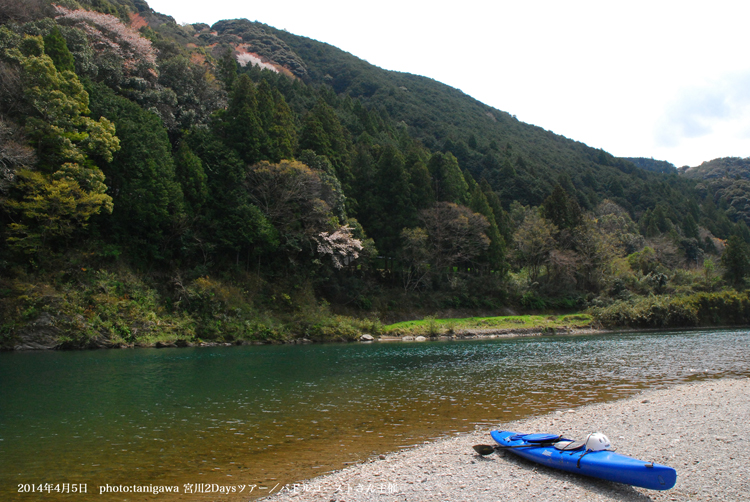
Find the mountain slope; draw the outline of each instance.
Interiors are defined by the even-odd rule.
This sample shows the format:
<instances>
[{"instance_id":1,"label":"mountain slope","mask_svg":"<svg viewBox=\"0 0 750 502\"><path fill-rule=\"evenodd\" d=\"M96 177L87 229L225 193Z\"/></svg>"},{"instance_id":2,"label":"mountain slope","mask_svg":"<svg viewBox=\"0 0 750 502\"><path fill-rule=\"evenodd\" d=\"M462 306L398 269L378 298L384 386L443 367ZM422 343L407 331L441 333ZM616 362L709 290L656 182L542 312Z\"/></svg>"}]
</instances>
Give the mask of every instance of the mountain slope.
<instances>
[{"instance_id":1,"label":"mountain slope","mask_svg":"<svg viewBox=\"0 0 750 502\"><path fill-rule=\"evenodd\" d=\"M405 73L384 70L330 45L245 19L217 22L211 29L219 39L225 40L228 35L252 47L261 47L274 39L282 41L275 46L284 48L284 57L303 61L305 72L288 68L309 84L330 86L335 93L358 99L368 108L381 111L395 121L406 125L410 136L422 142L428 149L454 153L463 169L468 170L477 181L485 177L507 206L513 199L525 204L538 205L552 192L554 185L562 180L578 191L576 197L582 206L589 209L605 198L612 198L636 215L656 204L649 196L649 187L664 179L636 168L631 162L616 158L605 152L518 120L510 114L486 105L458 90L429 78ZM282 60L267 52L263 55L273 64ZM215 56L220 50L213 40L212 49Z\"/></svg>"},{"instance_id":2,"label":"mountain slope","mask_svg":"<svg viewBox=\"0 0 750 502\"><path fill-rule=\"evenodd\" d=\"M716 290L714 266L725 245L739 261L728 280L741 287L750 232L744 221L750 213L737 181L726 176L705 181L641 169L633 163L518 120L433 79L383 70L329 45L245 20L181 26L139 0L66 0L66 5L20 14L0 26L0 321L0 345L10 345L41 314L49 315L70 347L133 344L172 339L177 331L194 340L252 340L289 337L352 338L361 329L329 315L328 305L386 316L396 309L495 309L510 304L527 309L574 308L595 300L602 305L636 296ZM710 256L705 274L692 272Z\"/></svg>"}]
</instances>

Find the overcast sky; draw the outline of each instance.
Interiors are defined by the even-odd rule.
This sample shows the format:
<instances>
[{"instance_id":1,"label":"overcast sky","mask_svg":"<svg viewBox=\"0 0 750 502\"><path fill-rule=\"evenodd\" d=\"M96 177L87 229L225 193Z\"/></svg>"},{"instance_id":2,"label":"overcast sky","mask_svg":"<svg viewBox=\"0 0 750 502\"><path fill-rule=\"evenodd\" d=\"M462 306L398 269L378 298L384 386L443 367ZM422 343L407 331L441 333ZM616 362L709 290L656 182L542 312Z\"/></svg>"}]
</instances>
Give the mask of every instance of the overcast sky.
<instances>
[{"instance_id":1,"label":"overcast sky","mask_svg":"<svg viewBox=\"0 0 750 502\"><path fill-rule=\"evenodd\" d=\"M599 0L595 1L561 0L432 1L384 0L361 2L354 0L146 0L154 10L174 17L180 23L213 23L222 19L247 18L333 45L381 68L424 75L459 89L490 106L516 115L518 119L623 157L651 157L690 167L718 157L750 157L750 59L747 55L750 1Z\"/></svg>"}]
</instances>

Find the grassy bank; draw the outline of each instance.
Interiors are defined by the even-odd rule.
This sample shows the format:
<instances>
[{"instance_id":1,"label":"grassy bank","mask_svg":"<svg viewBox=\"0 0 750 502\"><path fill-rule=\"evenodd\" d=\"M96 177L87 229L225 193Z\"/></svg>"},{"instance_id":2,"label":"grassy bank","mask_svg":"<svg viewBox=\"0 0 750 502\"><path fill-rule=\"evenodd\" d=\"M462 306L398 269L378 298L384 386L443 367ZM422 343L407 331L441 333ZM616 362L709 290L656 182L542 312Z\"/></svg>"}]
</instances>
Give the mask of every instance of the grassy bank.
<instances>
[{"instance_id":1,"label":"grassy bank","mask_svg":"<svg viewBox=\"0 0 750 502\"><path fill-rule=\"evenodd\" d=\"M609 305L590 309L591 315L604 327L667 328L725 326L750 326L750 291L727 290L718 292L702 292L684 295L654 295L617 301Z\"/></svg>"},{"instance_id":2,"label":"grassy bank","mask_svg":"<svg viewBox=\"0 0 750 502\"><path fill-rule=\"evenodd\" d=\"M327 303L317 300L311 284L294 285L265 281L256 276L221 278L202 276L190 278L142 274L123 266L81 267L74 263L50 273L17 274L12 279L0 277L0 348L7 350L16 348L25 349L59 348L68 349L169 346L180 346L213 343L287 343L302 339L314 341L352 341L364 334L376 336L434 336L473 332L493 332L506 330L522 333L534 331L550 333L573 328L587 328L592 322L591 315L527 315L436 319L432 317L385 326L375 317L339 315L333 313Z\"/></svg>"},{"instance_id":3,"label":"grassy bank","mask_svg":"<svg viewBox=\"0 0 750 502\"><path fill-rule=\"evenodd\" d=\"M592 317L587 314L572 314L570 315L530 315L487 317L475 317L456 319L437 319L430 317L420 320L402 322L384 326L383 331L385 335L398 336L435 336L468 332L516 331L523 332L535 330L547 333L554 333L560 330L573 329L584 329L590 327L592 322Z\"/></svg>"},{"instance_id":4,"label":"grassy bank","mask_svg":"<svg viewBox=\"0 0 750 502\"><path fill-rule=\"evenodd\" d=\"M0 349L27 348L62 348L71 349L184 345L208 343L283 343L305 338L314 341L344 341L357 339L363 333L380 334L382 327L379 321L333 314L327 303L316 300L311 284L270 283L254 276L227 278L204 276L189 278L138 273L125 267L89 267L72 265L50 273L18 274L11 279L0 277Z\"/></svg>"}]
</instances>

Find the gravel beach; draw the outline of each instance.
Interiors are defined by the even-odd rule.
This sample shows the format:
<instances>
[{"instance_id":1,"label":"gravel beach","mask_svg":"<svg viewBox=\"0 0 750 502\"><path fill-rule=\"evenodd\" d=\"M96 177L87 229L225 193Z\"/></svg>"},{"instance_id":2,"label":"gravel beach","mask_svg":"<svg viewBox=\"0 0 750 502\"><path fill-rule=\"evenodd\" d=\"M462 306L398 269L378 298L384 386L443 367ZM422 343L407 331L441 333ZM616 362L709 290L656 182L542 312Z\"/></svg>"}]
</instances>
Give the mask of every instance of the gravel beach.
<instances>
[{"instance_id":1,"label":"gravel beach","mask_svg":"<svg viewBox=\"0 0 750 502\"><path fill-rule=\"evenodd\" d=\"M394 453L292 486L263 501L322 501L326 502L391 501L475 501L538 500L573 501L699 501L704 500L735 501L750 500L750 378L710 380L641 393L628 399L569 410L560 410L550 414L517 422L499 424L492 428L525 432L552 432L575 438L584 438L588 433L598 431L607 435L619 453L674 467L678 474L676 487L666 492L653 491L566 473L534 464L507 452L481 457L471 449L474 444L493 444L487 428L453 438L439 440L411 450Z\"/></svg>"}]
</instances>

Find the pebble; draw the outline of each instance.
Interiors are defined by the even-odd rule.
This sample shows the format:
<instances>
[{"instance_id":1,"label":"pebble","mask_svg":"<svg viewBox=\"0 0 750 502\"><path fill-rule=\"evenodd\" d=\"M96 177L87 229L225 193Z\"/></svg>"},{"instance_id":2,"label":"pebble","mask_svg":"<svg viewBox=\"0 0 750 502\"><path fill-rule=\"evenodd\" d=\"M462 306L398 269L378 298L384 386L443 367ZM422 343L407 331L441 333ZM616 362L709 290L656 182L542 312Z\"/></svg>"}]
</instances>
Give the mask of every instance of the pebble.
<instances>
[{"instance_id":1,"label":"pebble","mask_svg":"<svg viewBox=\"0 0 750 502\"><path fill-rule=\"evenodd\" d=\"M284 491L262 500L269 502L301 501L327 502L339 496L341 487L348 487L345 502L464 502L494 502L501 500L528 502L537 500L611 502L722 500L739 500L750 492L750 467L747 462L747 440L750 436L750 378L733 379L728 378L680 385L664 389L648 391L624 400L592 405L510 423L499 423L492 428L522 432L553 432L576 438L584 438L589 432L600 431L609 437L618 453L671 466L677 470L677 485L669 491L653 491L566 473L528 462L508 452L482 457L473 453L473 444L493 444L486 427L471 433L439 440L416 448L380 456L380 460L351 467L304 482L310 489L300 493ZM560 417L555 423L556 431L550 428L551 416Z\"/></svg>"}]
</instances>

